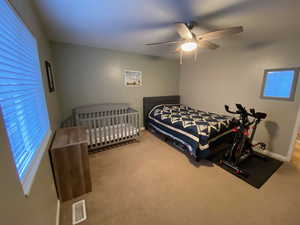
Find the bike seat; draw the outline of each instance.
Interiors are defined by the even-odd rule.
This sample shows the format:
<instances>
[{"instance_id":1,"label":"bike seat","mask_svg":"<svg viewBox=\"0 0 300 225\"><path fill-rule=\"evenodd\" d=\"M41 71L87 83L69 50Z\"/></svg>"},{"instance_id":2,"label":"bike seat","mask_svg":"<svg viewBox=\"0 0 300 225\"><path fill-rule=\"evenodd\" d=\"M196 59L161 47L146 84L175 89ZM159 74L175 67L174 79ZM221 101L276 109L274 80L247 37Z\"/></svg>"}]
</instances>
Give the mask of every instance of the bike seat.
<instances>
[{"instance_id":1,"label":"bike seat","mask_svg":"<svg viewBox=\"0 0 300 225\"><path fill-rule=\"evenodd\" d=\"M256 112L255 114L255 118L260 119L264 119L268 116L266 115L268 114L260 112Z\"/></svg>"}]
</instances>

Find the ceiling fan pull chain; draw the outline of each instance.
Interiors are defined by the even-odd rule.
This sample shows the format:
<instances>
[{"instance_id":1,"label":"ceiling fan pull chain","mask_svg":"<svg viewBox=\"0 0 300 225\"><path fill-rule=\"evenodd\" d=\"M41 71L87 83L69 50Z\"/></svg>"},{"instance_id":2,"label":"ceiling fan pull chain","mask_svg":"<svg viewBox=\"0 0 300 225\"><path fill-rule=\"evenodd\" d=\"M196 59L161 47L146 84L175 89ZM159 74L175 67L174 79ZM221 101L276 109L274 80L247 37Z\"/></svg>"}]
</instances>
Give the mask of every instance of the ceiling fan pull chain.
<instances>
[{"instance_id":1,"label":"ceiling fan pull chain","mask_svg":"<svg viewBox=\"0 0 300 225\"><path fill-rule=\"evenodd\" d=\"M195 63L197 61L198 51L198 47L195 51L194 58Z\"/></svg>"}]
</instances>

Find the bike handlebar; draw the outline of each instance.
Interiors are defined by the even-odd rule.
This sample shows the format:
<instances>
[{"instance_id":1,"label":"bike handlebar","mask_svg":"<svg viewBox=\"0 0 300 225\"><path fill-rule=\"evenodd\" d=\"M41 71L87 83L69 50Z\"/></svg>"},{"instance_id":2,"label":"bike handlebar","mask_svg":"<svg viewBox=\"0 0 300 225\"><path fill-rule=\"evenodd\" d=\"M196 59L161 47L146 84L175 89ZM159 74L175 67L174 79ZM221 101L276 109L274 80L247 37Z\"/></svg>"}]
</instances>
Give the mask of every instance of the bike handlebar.
<instances>
[{"instance_id":1,"label":"bike handlebar","mask_svg":"<svg viewBox=\"0 0 300 225\"><path fill-rule=\"evenodd\" d=\"M244 107L240 104L236 104L236 106L237 110L235 112L230 110L230 109L228 105L225 105L225 109L228 113L235 114L239 114L245 116L249 116L253 117L257 119L262 119L266 118L267 114L259 112L256 112L255 109L251 108L250 111L250 113L247 111L245 107Z\"/></svg>"},{"instance_id":2,"label":"bike handlebar","mask_svg":"<svg viewBox=\"0 0 300 225\"><path fill-rule=\"evenodd\" d=\"M246 115L253 116L252 114L248 113L246 109L240 104L236 104L236 106L238 110L234 111L236 112L230 110L229 106L227 105L225 105L225 109L228 113L235 114L242 114Z\"/></svg>"},{"instance_id":3,"label":"bike handlebar","mask_svg":"<svg viewBox=\"0 0 300 225\"><path fill-rule=\"evenodd\" d=\"M228 113L235 114L239 114L236 112L230 111L229 106L227 105L225 105L225 109Z\"/></svg>"}]
</instances>

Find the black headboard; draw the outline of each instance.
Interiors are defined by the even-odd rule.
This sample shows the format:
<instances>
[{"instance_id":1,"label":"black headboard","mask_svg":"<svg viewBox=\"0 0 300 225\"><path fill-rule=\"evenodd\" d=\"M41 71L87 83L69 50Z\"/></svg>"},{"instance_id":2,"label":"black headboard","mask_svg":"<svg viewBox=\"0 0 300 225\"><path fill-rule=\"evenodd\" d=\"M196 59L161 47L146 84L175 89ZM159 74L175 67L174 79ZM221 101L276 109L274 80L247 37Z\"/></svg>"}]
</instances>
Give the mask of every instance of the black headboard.
<instances>
[{"instance_id":1,"label":"black headboard","mask_svg":"<svg viewBox=\"0 0 300 225\"><path fill-rule=\"evenodd\" d=\"M148 114L154 106L162 104L180 104L180 96L178 95L174 95L176 96L168 96L150 97L144 97L143 100L143 111L144 125L147 130L147 120Z\"/></svg>"}]
</instances>

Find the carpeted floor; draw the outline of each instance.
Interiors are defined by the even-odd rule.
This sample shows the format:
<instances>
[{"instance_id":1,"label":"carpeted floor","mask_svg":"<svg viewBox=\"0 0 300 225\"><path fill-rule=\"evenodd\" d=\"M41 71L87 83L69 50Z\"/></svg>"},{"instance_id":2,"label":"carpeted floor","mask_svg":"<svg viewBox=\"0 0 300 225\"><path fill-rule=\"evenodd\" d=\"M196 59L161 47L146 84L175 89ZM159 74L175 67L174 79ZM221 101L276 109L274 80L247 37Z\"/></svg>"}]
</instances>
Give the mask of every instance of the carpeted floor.
<instances>
[{"instance_id":1,"label":"carpeted floor","mask_svg":"<svg viewBox=\"0 0 300 225\"><path fill-rule=\"evenodd\" d=\"M106 151L97 153L90 156L91 169L93 186L93 192L78 199L86 199L88 219L81 225L187 225L214 225L218 224L227 225L300 225L300 172L290 164L286 163L258 190L229 173L207 161L203 161L197 165L193 165L184 155L148 132L144 132L139 143L133 143L116 147ZM62 204L60 225L71 225L71 201Z\"/></svg>"}]
</instances>

